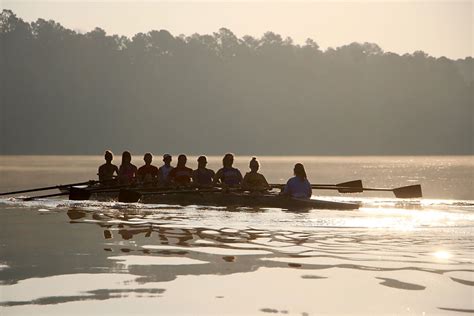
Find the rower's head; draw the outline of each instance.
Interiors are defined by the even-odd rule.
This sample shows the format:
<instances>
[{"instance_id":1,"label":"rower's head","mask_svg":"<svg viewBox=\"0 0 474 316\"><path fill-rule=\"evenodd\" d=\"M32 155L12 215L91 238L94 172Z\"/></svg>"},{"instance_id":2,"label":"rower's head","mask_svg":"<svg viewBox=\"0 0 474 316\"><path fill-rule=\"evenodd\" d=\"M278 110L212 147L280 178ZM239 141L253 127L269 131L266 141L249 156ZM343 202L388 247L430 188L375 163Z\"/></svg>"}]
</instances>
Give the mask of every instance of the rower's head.
<instances>
[{"instance_id":1,"label":"rower's head","mask_svg":"<svg viewBox=\"0 0 474 316\"><path fill-rule=\"evenodd\" d=\"M198 168L205 168L207 164L207 160L206 156L199 156L197 160L198 164Z\"/></svg>"},{"instance_id":2,"label":"rower's head","mask_svg":"<svg viewBox=\"0 0 474 316\"><path fill-rule=\"evenodd\" d=\"M185 166L187 161L187 156L183 154L181 154L178 156L178 160L177 165L180 166Z\"/></svg>"},{"instance_id":3,"label":"rower's head","mask_svg":"<svg viewBox=\"0 0 474 316\"><path fill-rule=\"evenodd\" d=\"M113 155L112 151L108 150L106 150L104 154L104 158L107 163L110 163L113 159Z\"/></svg>"},{"instance_id":4,"label":"rower's head","mask_svg":"<svg viewBox=\"0 0 474 316\"><path fill-rule=\"evenodd\" d=\"M249 164L249 167L252 172L257 172L259 169L259 163L256 157L252 157L252 158Z\"/></svg>"},{"instance_id":5,"label":"rower's head","mask_svg":"<svg viewBox=\"0 0 474 316\"><path fill-rule=\"evenodd\" d=\"M294 175L302 179L306 179L307 177L304 166L300 163L296 163L294 167Z\"/></svg>"},{"instance_id":6,"label":"rower's head","mask_svg":"<svg viewBox=\"0 0 474 316\"><path fill-rule=\"evenodd\" d=\"M172 156L169 154L164 154L163 157L163 161L165 165L169 166L172 160Z\"/></svg>"},{"instance_id":7,"label":"rower's head","mask_svg":"<svg viewBox=\"0 0 474 316\"><path fill-rule=\"evenodd\" d=\"M143 158L146 165L150 165L152 161L152 157L153 158L151 153L145 153L144 158Z\"/></svg>"},{"instance_id":8,"label":"rower's head","mask_svg":"<svg viewBox=\"0 0 474 316\"><path fill-rule=\"evenodd\" d=\"M122 154L122 164L126 163L130 163L131 161L131 153L128 151L124 151Z\"/></svg>"},{"instance_id":9,"label":"rower's head","mask_svg":"<svg viewBox=\"0 0 474 316\"><path fill-rule=\"evenodd\" d=\"M234 160L234 155L231 153L227 153L223 158L222 162L224 167L232 167Z\"/></svg>"}]
</instances>

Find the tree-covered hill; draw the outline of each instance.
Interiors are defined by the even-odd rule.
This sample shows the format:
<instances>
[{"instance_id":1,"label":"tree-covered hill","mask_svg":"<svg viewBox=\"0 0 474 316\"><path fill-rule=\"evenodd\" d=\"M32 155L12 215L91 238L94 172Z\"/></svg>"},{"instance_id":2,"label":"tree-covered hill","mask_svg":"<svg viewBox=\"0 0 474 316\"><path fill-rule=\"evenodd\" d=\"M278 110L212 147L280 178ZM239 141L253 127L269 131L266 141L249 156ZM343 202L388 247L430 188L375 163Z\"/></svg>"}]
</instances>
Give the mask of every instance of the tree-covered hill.
<instances>
[{"instance_id":1,"label":"tree-covered hill","mask_svg":"<svg viewBox=\"0 0 474 316\"><path fill-rule=\"evenodd\" d=\"M297 45L290 39L268 31L260 38L246 36L239 38L225 27L210 35L175 36L164 30L136 34L133 38L107 34L99 28L84 34L67 29L55 22L41 19L28 24L7 9L0 15L1 128L0 154L99 154L105 149L162 152L175 152L218 154L226 151L261 154L329 154L333 155L406 154L473 154L473 79L474 63L471 57L455 61L444 57L434 58L421 51L403 55L385 52L374 43L355 43L323 51L309 38L304 45Z\"/></svg>"}]
</instances>

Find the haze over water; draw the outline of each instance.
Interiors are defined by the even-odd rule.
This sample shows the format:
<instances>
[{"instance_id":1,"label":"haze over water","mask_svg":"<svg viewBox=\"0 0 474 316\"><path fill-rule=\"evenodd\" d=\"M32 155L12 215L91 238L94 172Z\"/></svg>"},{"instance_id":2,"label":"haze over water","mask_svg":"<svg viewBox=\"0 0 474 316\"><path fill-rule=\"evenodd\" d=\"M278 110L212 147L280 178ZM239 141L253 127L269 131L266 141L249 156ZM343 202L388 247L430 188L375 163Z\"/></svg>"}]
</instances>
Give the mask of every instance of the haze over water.
<instances>
[{"instance_id":1,"label":"haze over water","mask_svg":"<svg viewBox=\"0 0 474 316\"><path fill-rule=\"evenodd\" d=\"M422 185L425 198L418 200L399 200L389 193L376 193L339 196L331 191L314 191L314 197L362 203L359 211L314 210L306 212L288 212L277 209L214 208L198 206L183 207L87 201L75 202L62 199L48 199L29 202L5 198L0 199L0 313L4 315L45 314L112 314L239 315L287 314L292 315L346 314L465 314L474 312L473 296L474 276L473 252L474 202L472 186L473 157L260 157L262 171L270 182L282 183L289 177L294 162L303 162L313 183L333 183L361 179L366 187L381 186L390 188L417 183ZM0 156L0 191L93 179L102 158L97 156ZM237 157L236 165L243 171L247 170L248 157ZM220 166L220 157L209 157L211 169ZM142 158L136 155L133 162L139 166ZM189 159L190 167L195 167L195 156Z\"/></svg>"}]
</instances>

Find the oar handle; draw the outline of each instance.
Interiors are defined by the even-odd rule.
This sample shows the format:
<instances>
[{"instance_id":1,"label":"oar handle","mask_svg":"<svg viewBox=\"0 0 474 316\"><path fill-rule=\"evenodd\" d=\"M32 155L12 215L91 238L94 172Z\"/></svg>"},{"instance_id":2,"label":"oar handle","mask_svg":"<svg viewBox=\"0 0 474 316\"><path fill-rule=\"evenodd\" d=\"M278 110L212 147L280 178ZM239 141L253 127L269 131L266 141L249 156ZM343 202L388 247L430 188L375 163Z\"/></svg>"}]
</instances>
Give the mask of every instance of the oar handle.
<instances>
[{"instance_id":1,"label":"oar handle","mask_svg":"<svg viewBox=\"0 0 474 316\"><path fill-rule=\"evenodd\" d=\"M161 195L172 194L191 193L207 193L218 192L222 192L223 190L219 188L214 188L216 189L202 189L194 190L190 189L176 190L160 191L150 192L143 192L139 190L135 191L143 195Z\"/></svg>"}]
</instances>

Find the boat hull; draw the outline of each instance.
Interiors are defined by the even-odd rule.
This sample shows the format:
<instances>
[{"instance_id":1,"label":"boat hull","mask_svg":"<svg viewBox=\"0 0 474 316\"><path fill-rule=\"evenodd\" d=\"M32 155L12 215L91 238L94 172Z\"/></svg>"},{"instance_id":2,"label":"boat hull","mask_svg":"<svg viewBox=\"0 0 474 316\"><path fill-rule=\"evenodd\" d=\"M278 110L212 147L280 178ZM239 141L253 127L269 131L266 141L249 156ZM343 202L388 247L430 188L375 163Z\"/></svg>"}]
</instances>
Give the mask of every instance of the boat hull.
<instances>
[{"instance_id":1,"label":"boat hull","mask_svg":"<svg viewBox=\"0 0 474 316\"><path fill-rule=\"evenodd\" d=\"M297 199L284 196L266 194L264 195L240 194L215 192L217 193L168 194L144 194L138 202L145 203L179 205L227 206L247 207L268 208L278 208L290 210L303 210L318 209L341 210L351 210L358 209L359 205L354 203L346 203L314 199Z\"/></svg>"},{"instance_id":2,"label":"boat hull","mask_svg":"<svg viewBox=\"0 0 474 316\"><path fill-rule=\"evenodd\" d=\"M354 210L359 208L359 204L353 203L339 202L316 199L297 199L275 194L258 194L227 192L199 192L162 193L152 192L143 192L138 202L148 204L159 204L189 206L187 205L210 206L237 207L266 208L277 208L289 210L307 210L316 209L339 210ZM113 192L102 192L89 194L82 198L73 198L74 200L89 199L104 201L119 201L119 192L115 191Z\"/></svg>"}]
</instances>

